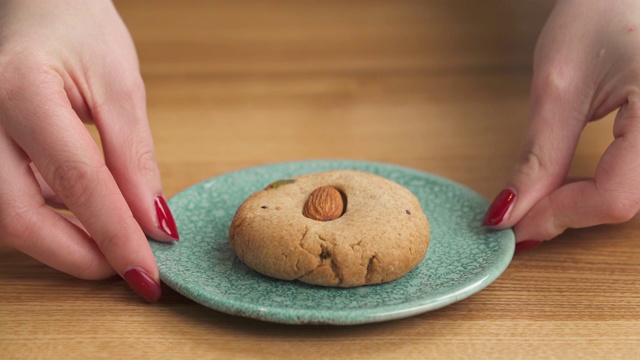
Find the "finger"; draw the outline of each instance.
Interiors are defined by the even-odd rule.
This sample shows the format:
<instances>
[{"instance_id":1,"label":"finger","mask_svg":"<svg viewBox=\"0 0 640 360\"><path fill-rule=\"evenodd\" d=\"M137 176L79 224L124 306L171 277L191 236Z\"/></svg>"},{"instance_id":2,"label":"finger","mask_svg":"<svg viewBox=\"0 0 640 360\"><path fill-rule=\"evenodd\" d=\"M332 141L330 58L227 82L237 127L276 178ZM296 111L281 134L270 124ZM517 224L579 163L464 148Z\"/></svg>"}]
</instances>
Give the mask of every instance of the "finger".
<instances>
[{"instance_id":1,"label":"finger","mask_svg":"<svg viewBox=\"0 0 640 360\"><path fill-rule=\"evenodd\" d=\"M152 137L147 120L144 85L138 73L124 76L124 78L133 79L130 84L120 83L101 87L110 90L99 95L103 97L97 100L101 105L94 114L95 123L100 133L107 164L130 207L134 216L144 231L151 237L160 241L171 242L179 240L178 230L171 212L163 196L159 169L156 162Z\"/></svg>"},{"instance_id":2,"label":"finger","mask_svg":"<svg viewBox=\"0 0 640 360\"><path fill-rule=\"evenodd\" d=\"M145 89L137 64L137 55L132 41L122 21L120 31L111 35L120 37L118 43L128 45L117 48L119 55L104 60L104 64L93 70L102 74L90 85L93 89L93 97L90 104L93 119L99 130L105 154L106 162L129 205L137 221L148 235L157 240L170 242L179 240L178 230L171 212L162 193L160 174L156 161L152 137L147 117ZM115 9L111 10L116 15Z\"/></svg>"},{"instance_id":3,"label":"finger","mask_svg":"<svg viewBox=\"0 0 640 360\"><path fill-rule=\"evenodd\" d=\"M640 159L637 155L640 151L640 106L637 99L633 99L619 111L614 124L614 140L603 155L597 167L594 179L576 182L565 185L541 200L515 227L517 242L550 240L568 228L580 228L603 224L621 223L630 219L640 210Z\"/></svg>"},{"instance_id":4,"label":"finger","mask_svg":"<svg viewBox=\"0 0 640 360\"><path fill-rule=\"evenodd\" d=\"M139 294L148 301L156 301L160 295L159 277L156 263L145 235L134 218L115 181L106 166L97 146L80 120L73 111L64 92L62 82L57 73L42 67L40 72L26 71L19 67L10 77L13 101L0 120L9 134L26 153L40 171L44 179L67 206L78 218L92 236L111 265L128 283Z\"/></svg>"},{"instance_id":5,"label":"finger","mask_svg":"<svg viewBox=\"0 0 640 360\"><path fill-rule=\"evenodd\" d=\"M581 98L558 80L561 75L552 74L534 77L532 89L532 104L531 119L525 137L523 149L515 169L504 190L498 194L487 211L484 221L485 226L500 228L510 227L517 223L534 205L561 185L565 179L581 133L585 125L587 116L582 109L587 108L575 100Z\"/></svg>"},{"instance_id":6,"label":"finger","mask_svg":"<svg viewBox=\"0 0 640 360\"><path fill-rule=\"evenodd\" d=\"M47 265L76 277L86 279L101 279L113 275L114 271L96 244L86 232L45 206L37 181L28 165L29 161L26 156L6 135L0 127L0 151L3 155L0 159L0 181L3 185L0 189L0 233L3 241Z\"/></svg>"}]
</instances>

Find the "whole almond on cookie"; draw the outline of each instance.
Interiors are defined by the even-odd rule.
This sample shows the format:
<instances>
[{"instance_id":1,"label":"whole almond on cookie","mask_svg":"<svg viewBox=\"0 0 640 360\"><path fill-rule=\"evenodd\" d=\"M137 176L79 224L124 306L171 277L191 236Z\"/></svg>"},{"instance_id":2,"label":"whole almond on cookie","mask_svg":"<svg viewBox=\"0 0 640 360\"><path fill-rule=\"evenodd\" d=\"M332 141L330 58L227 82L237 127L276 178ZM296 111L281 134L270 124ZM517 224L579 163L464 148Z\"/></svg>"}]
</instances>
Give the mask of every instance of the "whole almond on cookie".
<instances>
[{"instance_id":1,"label":"whole almond on cookie","mask_svg":"<svg viewBox=\"0 0 640 360\"><path fill-rule=\"evenodd\" d=\"M308 218L319 221L328 221L335 220L343 215L345 206L342 195L339 190L332 186L323 186L314 190L310 195L306 201L303 208L303 215Z\"/></svg>"}]
</instances>

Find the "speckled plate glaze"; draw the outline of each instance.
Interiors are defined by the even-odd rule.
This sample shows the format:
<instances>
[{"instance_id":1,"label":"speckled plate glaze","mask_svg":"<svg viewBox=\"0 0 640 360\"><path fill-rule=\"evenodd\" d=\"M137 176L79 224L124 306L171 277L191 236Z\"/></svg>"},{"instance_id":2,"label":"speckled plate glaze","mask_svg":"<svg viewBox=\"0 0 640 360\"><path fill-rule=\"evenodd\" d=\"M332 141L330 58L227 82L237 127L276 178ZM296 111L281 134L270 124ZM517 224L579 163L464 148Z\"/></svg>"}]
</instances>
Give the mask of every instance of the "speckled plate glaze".
<instances>
[{"instance_id":1,"label":"speckled plate glaze","mask_svg":"<svg viewBox=\"0 0 640 360\"><path fill-rule=\"evenodd\" d=\"M407 317L440 308L463 299L483 289L496 279L508 266L514 251L514 236L512 230L490 231L480 225L488 204L487 200L471 190L451 181L428 173L393 165L368 162L337 160L319 160L265 165L218 176L195 185L174 196L169 202L180 232L181 240L174 245L150 241L158 263L162 281L183 295L203 305L225 313L273 322L293 324L327 324L346 325L378 322ZM228 230L236 210L249 195L274 181L306 173L325 171L333 169L354 169L366 171L386 177L408 188L418 197L431 225L431 242L425 260L407 275L391 283L347 289L318 287L295 281L282 281L260 275L240 262L228 244Z\"/></svg>"}]
</instances>

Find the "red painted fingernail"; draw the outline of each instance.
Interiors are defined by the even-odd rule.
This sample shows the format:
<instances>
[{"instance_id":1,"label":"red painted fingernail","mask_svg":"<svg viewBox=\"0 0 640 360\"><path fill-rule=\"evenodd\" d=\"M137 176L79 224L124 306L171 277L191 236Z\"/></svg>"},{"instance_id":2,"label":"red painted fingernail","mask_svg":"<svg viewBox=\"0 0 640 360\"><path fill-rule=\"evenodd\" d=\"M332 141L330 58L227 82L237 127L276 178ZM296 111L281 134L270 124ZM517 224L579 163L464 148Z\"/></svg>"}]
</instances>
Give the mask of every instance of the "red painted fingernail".
<instances>
[{"instance_id":1,"label":"red painted fingernail","mask_svg":"<svg viewBox=\"0 0 640 360\"><path fill-rule=\"evenodd\" d=\"M517 252L527 250L536 247L542 243L542 241L534 240L527 240L516 243L515 250Z\"/></svg>"},{"instance_id":2,"label":"red painted fingernail","mask_svg":"<svg viewBox=\"0 0 640 360\"><path fill-rule=\"evenodd\" d=\"M158 228L171 237L177 241L179 240L179 236L177 227L175 221L166 201L163 196L157 196L154 200L157 218L157 224Z\"/></svg>"},{"instance_id":3,"label":"red painted fingernail","mask_svg":"<svg viewBox=\"0 0 640 360\"><path fill-rule=\"evenodd\" d=\"M155 280L142 268L135 267L125 272L123 277L130 287L147 302L152 303L157 302L161 295L161 288L157 281Z\"/></svg>"},{"instance_id":4,"label":"red painted fingernail","mask_svg":"<svg viewBox=\"0 0 640 360\"><path fill-rule=\"evenodd\" d=\"M483 225L488 226L495 226L499 224L504 220L505 216L513 204L516 198L516 194L512 190L506 189L499 193L492 203L487 212L484 219Z\"/></svg>"}]
</instances>

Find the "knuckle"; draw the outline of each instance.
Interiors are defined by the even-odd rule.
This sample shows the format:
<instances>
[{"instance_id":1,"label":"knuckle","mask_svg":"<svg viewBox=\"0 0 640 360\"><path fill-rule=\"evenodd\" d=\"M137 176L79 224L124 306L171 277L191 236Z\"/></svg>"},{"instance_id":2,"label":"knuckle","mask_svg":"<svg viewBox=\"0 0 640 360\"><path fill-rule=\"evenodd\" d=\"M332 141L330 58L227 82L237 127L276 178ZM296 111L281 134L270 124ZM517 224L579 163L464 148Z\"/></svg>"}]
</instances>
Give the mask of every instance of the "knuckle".
<instances>
[{"instance_id":1,"label":"knuckle","mask_svg":"<svg viewBox=\"0 0 640 360\"><path fill-rule=\"evenodd\" d=\"M136 101L145 101L146 97L146 91L143 79L139 73L134 73L130 74L127 74L116 84L114 86L117 90L118 96L127 101L133 100Z\"/></svg>"},{"instance_id":2,"label":"knuckle","mask_svg":"<svg viewBox=\"0 0 640 360\"><path fill-rule=\"evenodd\" d=\"M74 275L79 278L85 280L101 280L106 278L114 274L114 270L110 267L108 263L104 257L97 257L93 256L87 258L84 263L77 271Z\"/></svg>"},{"instance_id":3,"label":"knuckle","mask_svg":"<svg viewBox=\"0 0 640 360\"><path fill-rule=\"evenodd\" d=\"M114 249L117 249L118 245L119 236L115 233L108 234L94 237L94 240L104 255L112 253Z\"/></svg>"},{"instance_id":4,"label":"knuckle","mask_svg":"<svg viewBox=\"0 0 640 360\"><path fill-rule=\"evenodd\" d=\"M131 139L128 143L133 144L127 147L121 155L117 159L108 157L107 158L108 163L113 172L119 176L126 177L126 178L139 177L146 179L152 179L155 177L159 177L159 172L154 151L152 147L149 147L142 144L134 144L138 141L135 139ZM120 166L111 166L113 161L118 161Z\"/></svg>"},{"instance_id":5,"label":"knuckle","mask_svg":"<svg viewBox=\"0 0 640 360\"><path fill-rule=\"evenodd\" d=\"M572 81L571 71L564 66L552 65L553 66L548 66L543 69L537 70L533 78L533 83L532 92L535 94L547 96L561 96L569 91L572 87L573 79Z\"/></svg>"},{"instance_id":6,"label":"knuckle","mask_svg":"<svg viewBox=\"0 0 640 360\"><path fill-rule=\"evenodd\" d=\"M11 212L0 217L0 231L2 242L10 246L15 247L18 242L23 241L32 237L31 233L35 226L34 212L24 208L14 208Z\"/></svg>"},{"instance_id":7,"label":"knuckle","mask_svg":"<svg viewBox=\"0 0 640 360\"><path fill-rule=\"evenodd\" d=\"M92 189L98 181L99 171L99 167L94 167L89 165L76 162L69 162L58 166L53 170L51 186L54 190L67 206L71 207L85 203L89 197Z\"/></svg>"},{"instance_id":8,"label":"knuckle","mask_svg":"<svg viewBox=\"0 0 640 360\"><path fill-rule=\"evenodd\" d=\"M135 170L145 173L156 173L157 166L155 154L153 150L149 149L144 149L137 155L137 159L136 163L137 169Z\"/></svg>"},{"instance_id":9,"label":"knuckle","mask_svg":"<svg viewBox=\"0 0 640 360\"><path fill-rule=\"evenodd\" d=\"M539 240L545 241L550 240L558 236L567 230L569 226L561 221L562 220L558 218L554 218L544 231L543 236Z\"/></svg>"},{"instance_id":10,"label":"knuckle","mask_svg":"<svg viewBox=\"0 0 640 360\"><path fill-rule=\"evenodd\" d=\"M123 249L127 248L130 243L132 234L136 234L141 233L140 227L137 224L133 218L128 217L120 221L118 227L112 229L105 233L95 236L94 240L101 251L106 256L112 255L122 251Z\"/></svg>"},{"instance_id":11,"label":"knuckle","mask_svg":"<svg viewBox=\"0 0 640 360\"><path fill-rule=\"evenodd\" d=\"M139 72L137 72L129 77L130 79L127 87L130 93L144 98L146 95L146 90L143 78Z\"/></svg>"},{"instance_id":12,"label":"knuckle","mask_svg":"<svg viewBox=\"0 0 640 360\"><path fill-rule=\"evenodd\" d=\"M517 183L526 183L533 179L537 178L542 174L549 173L549 170L543 159L541 152L532 146L528 146L526 150L522 153L515 170L514 178Z\"/></svg>"},{"instance_id":13,"label":"knuckle","mask_svg":"<svg viewBox=\"0 0 640 360\"><path fill-rule=\"evenodd\" d=\"M523 175L533 175L539 172L540 168L542 167L542 163L539 154L532 149L528 149L522 156L519 168L519 172Z\"/></svg>"},{"instance_id":14,"label":"knuckle","mask_svg":"<svg viewBox=\"0 0 640 360\"><path fill-rule=\"evenodd\" d=\"M105 87L108 91L97 97L93 101L91 107L93 115L98 118L113 113L114 107L125 109L128 111L136 111L136 109L141 108L146 104L146 88L142 77L139 72L130 72L126 71L109 79Z\"/></svg>"},{"instance_id":15,"label":"knuckle","mask_svg":"<svg viewBox=\"0 0 640 360\"><path fill-rule=\"evenodd\" d=\"M639 207L638 202L633 200L634 198L628 196L628 195L620 193L614 193L610 194L607 194L602 198L607 199L602 205L603 214L605 215L607 223L622 223L630 220L637 214Z\"/></svg>"},{"instance_id":16,"label":"knuckle","mask_svg":"<svg viewBox=\"0 0 640 360\"><path fill-rule=\"evenodd\" d=\"M0 63L0 100L14 106L26 94L30 94L35 85L40 89L47 88L57 85L57 79L56 74L48 62L40 60L40 56L35 56L32 54L23 54L19 53L6 56Z\"/></svg>"}]
</instances>

